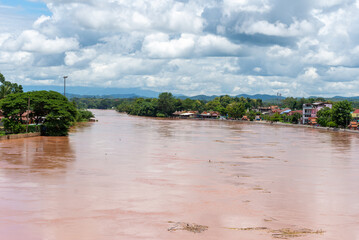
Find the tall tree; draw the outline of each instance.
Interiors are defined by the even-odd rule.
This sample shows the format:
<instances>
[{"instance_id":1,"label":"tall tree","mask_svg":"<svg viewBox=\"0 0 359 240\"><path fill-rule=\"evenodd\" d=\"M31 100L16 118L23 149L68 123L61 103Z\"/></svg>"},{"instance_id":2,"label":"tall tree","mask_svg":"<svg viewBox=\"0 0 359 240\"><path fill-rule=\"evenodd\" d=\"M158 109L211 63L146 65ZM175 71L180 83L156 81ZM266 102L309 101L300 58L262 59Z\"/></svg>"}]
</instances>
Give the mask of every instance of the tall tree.
<instances>
[{"instance_id":1,"label":"tall tree","mask_svg":"<svg viewBox=\"0 0 359 240\"><path fill-rule=\"evenodd\" d=\"M246 110L245 105L243 102L232 102L234 103L230 103L227 107L228 116L235 119L241 118L245 113Z\"/></svg>"},{"instance_id":2,"label":"tall tree","mask_svg":"<svg viewBox=\"0 0 359 240\"><path fill-rule=\"evenodd\" d=\"M351 112L353 111L353 108L350 102L346 100L342 101L340 101L334 104L332 110L332 117L334 122L340 127L341 127L345 128L350 122L352 118Z\"/></svg>"},{"instance_id":3,"label":"tall tree","mask_svg":"<svg viewBox=\"0 0 359 240\"><path fill-rule=\"evenodd\" d=\"M1 101L0 107L3 111L5 119L4 124L5 129L9 132L18 133L22 131L24 122L21 115L28 109L28 99L30 99L31 118L35 120L38 123L40 119L45 119L44 125L46 128L46 135L59 136L67 135L70 126L75 122L77 115L77 110L73 104L65 97L61 94L53 91L37 91L33 92L11 94Z\"/></svg>"},{"instance_id":4,"label":"tall tree","mask_svg":"<svg viewBox=\"0 0 359 240\"><path fill-rule=\"evenodd\" d=\"M324 127L328 126L328 123L332 121L332 110L330 108L326 107L323 108L317 112L317 121L319 125Z\"/></svg>"},{"instance_id":5,"label":"tall tree","mask_svg":"<svg viewBox=\"0 0 359 240\"><path fill-rule=\"evenodd\" d=\"M175 99L172 94L173 93L166 92L162 92L164 93L159 94L158 103L158 108L159 112L160 112L167 116L171 116L174 111L175 113Z\"/></svg>"},{"instance_id":6,"label":"tall tree","mask_svg":"<svg viewBox=\"0 0 359 240\"><path fill-rule=\"evenodd\" d=\"M12 83L8 81L6 81L4 76L0 72L0 84L1 82L0 89L0 99L4 98L8 95L12 93L22 93L23 91L23 90L22 86L15 83Z\"/></svg>"}]
</instances>

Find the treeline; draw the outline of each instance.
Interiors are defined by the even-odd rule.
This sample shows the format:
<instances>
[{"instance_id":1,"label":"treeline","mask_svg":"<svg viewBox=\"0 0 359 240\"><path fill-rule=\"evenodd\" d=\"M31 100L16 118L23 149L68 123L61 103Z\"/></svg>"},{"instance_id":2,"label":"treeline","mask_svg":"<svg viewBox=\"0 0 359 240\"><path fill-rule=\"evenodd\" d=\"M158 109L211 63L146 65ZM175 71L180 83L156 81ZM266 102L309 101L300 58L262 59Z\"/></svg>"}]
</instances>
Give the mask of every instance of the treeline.
<instances>
[{"instance_id":1,"label":"treeline","mask_svg":"<svg viewBox=\"0 0 359 240\"><path fill-rule=\"evenodd\" d=\"M218 97L211 101L197 100L193 100L188 98L183 100L176 98L170 93L161 93L158 98L141 98L119 99L84 98L72 98L72 100L79 108L90 109L110 109L115 108L122 112L126 112L132 115L147 116L157 116L158 114L161 116L170 116L174 111L191 110L200 112L207 111L217 111L224 115L226 115L228 111L227 106L231 103L235 102L239 103L243 103L246 109L252 108L256 108L263 105L263 101L259 100L241 97L231 97L227 95Z\"/></svg>"},{"instance_id":2,"label":"treeline","mask_svg":"<svg viewBox=\"0 0 359 240\"><path fill-rule=\"evenodd\" d=\"M298 98L288 97L284 99L262 101L261 99L255 99L240 97L231 97L226 95L224 96L218 97L210 101L191 99L188 98L183 100L175 98L175 102L176 110L184 110L207 111L211 110L225 113L227 105L232 102L243 102L247 109L251 108L255 109L261 106L266 107L273 105L277 105L281 108L288 108L292 110L302 110L303 104L318 102L327 102L334 103L335 101L326 99L321 97L316 98L312 97L308 98ZM131 112L135 115L153 115L152 108L156 108L157 100L148 98L135 98L121 99L99 98L92 97L90 98L74 98L70 99L80 108L87 109L111 109L120 107L121 111L126 112ZM349 100L354 108L359 108L359 101L355 100ZM149 108L150 114L146 112L146 108L141 110L142 103ZM128 107L135 103L138 100L137 106L133 109Z\"/></svg>"},{"instance_id":3,"label":"treeline","mask_svg":"<svg viewBox=\"0 0 359 240\"><path fill-rule=\"evenodd\" d=\"M37 131L42 131L43 135L54 136L62 136L67 135L70 127L76 122L87 121L94 116L91 112L84 109L78 109L75 103L70 101L60 93L52 91L36 91L24 93L21 85L9 82L5 80L4 76L0 73L0 113L3 117L2 119L3 129L0 129L0 135L9 134L14 134Z\"/></svg>"},{"instance_id":4,"label":"treeline","mask_svg":"<svg viewBox=\"0 0 359 240\"><path fill-rule=\"evenodd\" d=\"M10 94L0 101L0 108L4 117L2 120L5 132L14 134L23 133L28 131L27 126L28 122L33 123L31 130L40 131L40 127L33 127L42 125L41 126L42 135L55 136L66 136L70 127L76 122L85 121L95 116L92 113L86 110L77 109L76 106L60 93L52 91L34 91L32 92Z\"/></svg>"},{"instance_id":5,"label":"treeline","mask_svg":"<svg viewBox=\"0 0 359 240\"><path fill-rule=\"evenodd\" d=\"M166 92L160 94L158 98L144 99L145 98L129 99L125 99L119 100L117 108L118 111L127 113L133 115L143 116L164 117L172 116L173 112L186 110L189 111L197 111L200 113L204 111L215 111L224 116L228 116L234 118L239 118L248 113L253 119L257 113L250 109L255 109L263 105L262 100L259 100L241 97L231 97L227 95L219 97L207 102L206 101L194 100L188 98L183 100L174 97L171 93Z\"/></svg>"},{"instance_id":6,"label":"treeline","mask_svg":"<svg viewBox=\"0 0 359 240\"><path fill-rule=\"evenodd\" d=\"M12 83L8 81L6 81L4 76L0 72L0 99L2 99L6 97L8 95L14 93L19 93L23 92L23 90L22 86L15 83Z\"/></svg>"},{"instance_id":7,"label":"treeline","mask_svg":"<svg viewBox=\"0 0 359 240\"><path fill-rule=\"evenodd\" d=\"M332 103L332 107L331 109L327 107L323 108L317 112L317 124L323 127L334 127L347 128L351 121L353 120L351 112L354 110L353 103L346 100L340 101ZM263 116L263 119L274 122L294 123L298 123L302 116L298 113L294 113L293 115L274 113L276 114ZM311 103L319 101L311 99Z\"/></svg>"},{"instance_id":8,"label":"treeline","mask_svg":"<svg viewBox=\"0 0 359 240\"><path fill-rule=\"evenodd\" d=\"M312 97L308 98L298 98L288 97L279 101L277 100L266 101L264 104L266 106L274 105L278 105L281 108L289 108L292 110L302 110L304 104L318 102L326 102L334 104L334 103L342 101L339 99L326 99L321 97L315 98ZM359 108L359 101L357 100L346 100L355 108Z\"/></svg>"},{"instance_id":9,"label":"treeline","mask_svg":"<svg viewBox=\"0 0 359 240\"><path fill-rule=\"evenodd\" d=\"M288 108L292 110L302 110L303 106L303 104L318 102L327 102L327 100L321 97L317 98L298 98L288 97L284 99L279 101L279 102L272 101L270 102L266 102L266 105L277 105L281 108Z\"/></svg>"},{"instance_id":10,"label":"treeline","mask_svg":"<svg viewBox=\"0 0 359 240\"><path fill-rule=\"evenodd\" d=\"M324 108L318 111L317 116L317 122L320 126L327 127L338 127L345 128L349 125L352 120L352 116L351 113L353 110L352 103L346 100L342 101L341 101L334 103L332 108L331 109L327 107Z\"/></svg>"},{"instance_id":11,"label":"treeline","mask_svg":"<svg viewBox=\"0 0 359 240\"><path fill-rule=\"evenodd\" d=\"M296 113L289 115L285 113L283 114L281 114L277 112L271 115L263 115L261 116L263 120L269 121L272 122L279 122L295 124L299 124L302 117L302 115L296 112Z\"/></svg>"},{"instance_id":12,"label":"treeline","mask_svg":"<svg viewBox=\"0 0 359 240\"><path fill-rule=\"evenodd\" d=\"M71 101L75 103L78 108L83 109L109 109L117 107L120 101L120 99L116 99L100 98L90 97L92 98L72 98Z\"/></svg>"}]
</instances>

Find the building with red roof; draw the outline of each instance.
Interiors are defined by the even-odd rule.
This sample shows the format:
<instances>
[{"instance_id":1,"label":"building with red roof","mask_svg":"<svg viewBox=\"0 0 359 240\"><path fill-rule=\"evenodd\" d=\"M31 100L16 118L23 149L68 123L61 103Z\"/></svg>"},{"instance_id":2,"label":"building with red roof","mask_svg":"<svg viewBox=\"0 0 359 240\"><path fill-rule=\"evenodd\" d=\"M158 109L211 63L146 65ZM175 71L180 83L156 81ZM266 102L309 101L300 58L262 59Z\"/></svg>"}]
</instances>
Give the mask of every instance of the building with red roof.
<instances>
[{"instance_id":1,"label":"building with red roof","mask_svg":"<svg viewBox=\"0 0 359 240\"><path fill-rule=\"evenodd\" d=\"M352 114L353 119L355 120L359 120L359 109L355 109L353 113Z\"/></svg>"}]
</instances>

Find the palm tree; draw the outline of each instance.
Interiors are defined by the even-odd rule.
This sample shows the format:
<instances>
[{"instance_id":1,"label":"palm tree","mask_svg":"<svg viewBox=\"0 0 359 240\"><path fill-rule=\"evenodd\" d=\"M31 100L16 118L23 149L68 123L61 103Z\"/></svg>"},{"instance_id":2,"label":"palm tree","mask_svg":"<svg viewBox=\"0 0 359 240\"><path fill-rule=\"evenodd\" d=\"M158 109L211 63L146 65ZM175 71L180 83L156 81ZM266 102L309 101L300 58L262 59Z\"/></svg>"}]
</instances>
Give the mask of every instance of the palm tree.
<instances>
[{"instance_id":1,"label":"palm tree","mask_svg":"<svg viewBox=\"0 0 359 240\"><path fill-rule=\"evenodd\" d=\"M0 87L0 99L4 98L9 94L11 93L11 86L10 86L6 84L2 84Z\"/></svg>"},{"instance_id":2,"label":"palm tree","mask_svg":"<svg viewBox=\"0 0 359 240\"><path fill-rule=\"evenodd\" d=\"M0 99L2 99L6 97L8 95L12 93L22 93L23 91L23 90L22 86L15 83L12 83L8 81L6 81L4 76L0 73Z\"/></svg>"}]
</instances>

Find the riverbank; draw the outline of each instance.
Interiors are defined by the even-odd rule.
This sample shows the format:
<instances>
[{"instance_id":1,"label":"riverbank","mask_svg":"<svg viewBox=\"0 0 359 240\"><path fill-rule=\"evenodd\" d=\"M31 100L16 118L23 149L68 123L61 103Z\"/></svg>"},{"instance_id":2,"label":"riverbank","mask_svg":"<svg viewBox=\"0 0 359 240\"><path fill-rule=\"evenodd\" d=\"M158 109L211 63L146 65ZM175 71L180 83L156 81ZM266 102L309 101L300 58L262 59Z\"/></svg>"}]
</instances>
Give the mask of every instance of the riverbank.
<instances>
[{"instance_id":1,"label":"riverbank","mask_svg":"<svg viewBox=\"0 0 359 240\"><path fill-rule=\"evenodd\" d=\"M264 124L269 125L284 126L289 127L304 128L308 128L322 130L337 132L355 133L359 134L359 130L355 130L336 128L325 127L306 125L298 124L294 124L278 122L257 121L243 121L239 120L239 121L252 124Z\"/></svg>"},{"instance_id":2,"label":"riverbank","mask_svg":"<svg viewBox=\"0 0 359 240\"><path fill-rule=\"evenodd\" d=\"M23 138L36 137L41 135L41 133L39 132L34 132L36 133L31 133L19 134L15 134L0 136L0 141L2 140L19 139Z\"/></svg>"},{"instance_id":3,"label":"riverbank","mask_svg":"<svg viewBox=\"0 0 359 240\"><path fill-rule=\"evenodd\" d=\"M260 121L249 121L237 120L217 119L206 119L194 118L190 119L170 118L165 118L168 119L173 119L186 120L213 121L234 121L243 123L254 124L261 124L268 125L283 126L287 127L304 128L308 128L322 130L337 132L354 133L359 134L359 130L354 130L338 128L325 127L306 125L300 124L284 123L280 122Z\"/></svg>"},{"instance_id":4,"label":"riverbank","mask_svg":"<svg viewBox=\"0 0 359 240\"><path fill-rule=\"evenodd\" d=\"M134 117L143 117L155 119L166 120L186 120L207 121L231 121L244 123L253 124L276 125L275 126L295 127L296 128L308 128L320 130L330 131L334 132L353 133L359 134L359 130L354 130L338 128L323 127L299 124L284 123L280 122L260 121L250 121L236 120L218 119L214 119L194 118L186 118L168 117L164 118L156 117L136 116ZM120 112L121 114L125 114L128 115L127 113ZM134 115L130 115L128 116L132 116Z\"/></svg>"}]
</instances>

